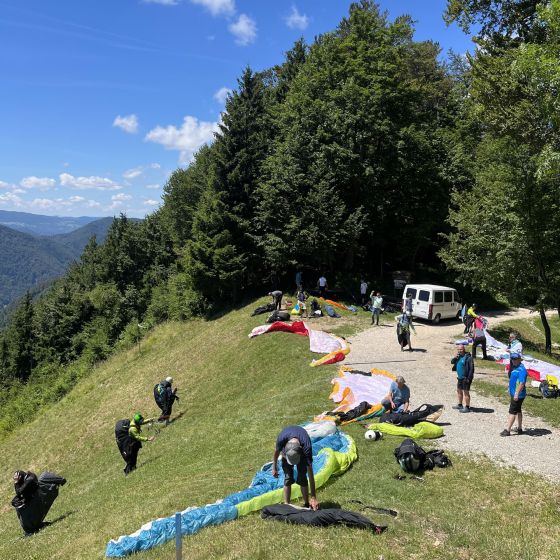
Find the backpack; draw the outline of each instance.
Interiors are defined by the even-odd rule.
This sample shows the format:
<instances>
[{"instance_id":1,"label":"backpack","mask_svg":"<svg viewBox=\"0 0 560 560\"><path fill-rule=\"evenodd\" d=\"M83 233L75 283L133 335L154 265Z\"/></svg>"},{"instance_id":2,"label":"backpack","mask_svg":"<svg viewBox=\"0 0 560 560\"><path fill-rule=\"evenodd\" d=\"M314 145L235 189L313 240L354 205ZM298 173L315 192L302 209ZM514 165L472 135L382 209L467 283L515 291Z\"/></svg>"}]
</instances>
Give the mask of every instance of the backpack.
<instances>
[{"instance_id":1,"label":"backpack","mask_svg":"<svg viewBox=\"0 0 560 560\"><path fill-rule=\"evenodd\" d=\"M560 391L557 385L555 385L544 379L539 386L539 390L544 398L556 398L560 396Z\"/></svg>"},{"instance_id":2,"label":"backpack","mask_svg":"<svg viewBox=\"0 0 560 560\"><path fill-rule=\"evenodd\" d=\"M124 420L120 420L116 423L115 428L115 435L117 443L120 447L124 445L128 440L129 436L130 420L125 418Z\"/></svg>"},{"instance_id":3,"label":"backpack","mask_svg":"<svg viewBox=\"0 0 560 560\"><path fill-rule=\"evenodd\" d=\"M445 468L452 465L452 463L448 456L441 450L433 450L426 453L426 457L424 461L424 468L430 470L436 467Z\"/></svg>"},{"instance_id":4,"label":"backpack","mask_svg":"<svg viewBox=\"0 0 560 560\"><path fill-rule=\"evenodd\" d=\"M426 456L426 452L410 438L406 438L394 452L395 458L405 472L413 473L423 468Z\"/></svg>"},{"instance_id":5,"label":"backpack","mask_svg":"<svg viewBox=\"0 0 560 560\"><path fill-rule=\"evenodd\" d=\"M164 389L161 384L162 383L159 383L154 386L154 398L157 404L164 404L165 397L165 393Z\"/></svg>"},{"instance_id":6,"label":"backpack","mask_svg":"<svg viewBox=\"0 0 560 560\"><path fill-rule=\"evenodd\" d=\"M267 319L266 323L273 323L277 321L289 321L290 319L290 313L287 311L283 311L275 310L277 311L273 311Z\"/></svg>"}]
</instances>

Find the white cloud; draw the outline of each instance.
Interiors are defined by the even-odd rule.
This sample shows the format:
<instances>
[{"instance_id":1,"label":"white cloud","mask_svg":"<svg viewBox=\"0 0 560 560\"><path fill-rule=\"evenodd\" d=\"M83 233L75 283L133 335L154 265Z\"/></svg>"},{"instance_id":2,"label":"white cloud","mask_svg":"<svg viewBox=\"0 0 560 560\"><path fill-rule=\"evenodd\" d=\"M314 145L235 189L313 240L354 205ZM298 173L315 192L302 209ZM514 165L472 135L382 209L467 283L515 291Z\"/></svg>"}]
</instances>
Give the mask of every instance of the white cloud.
<instances>
[{"instance_id":1,"label":"white cloud","mask_svg":"<svg viewBox=\"0 0 560 560\"><path fill-rule=\"evenodd\" d=\"M11 185L8 183L0 180L0 188L5 189L9 188Z\"/></svg>"},{"instance_id":2,"label":"white cloud","mask_svg":"<svg viewBox=\"0 0 560 560\"><path fill-rule=\"evenodd\" d=\"M28 205L30 208L42 210L58 210L62 209L67 208L73 204L69 201L61 198L55 199L40 198L36 198L31 201Z\"/></svg>"},{"instance_id":3,"label":"white cloud","mask_svg":"<svg viewBox=\"0 0 560 560\"><path fill-rule=\"evenodd\" d=\"M144 186L146 187L144 188L148 189L160 189L161 187L161 185L159 184L152 184Z\"/></svg>"},{"instance_id":4,"label":"white cloud","mask_svg":"<svg viewBox=\"0 0 560 560\"><path fill-rule=\"evenodd\" d=\"M70 196L68 200L73 203L80 203L86 201L86 200L84 197L80 196Z\"/></svg>"},{"instance_id":5,"label":"white cloud","mask_svg":"<svg viewBox=\"0 0 560 560\"><path fill-rule=\"evenodd\" d=\"M138 132L139 124L138 118L135 114L132 114L122 117L119 115L114 119L113 124L114 127L117 127L128 133L133 134Z\"/></svg>"},{"instance_id":6,"label":"white cloud","mask_svg":"<svg viewBox=\"0 0 560 560\"><path fill-rule=\"evenodd\" d=\"M228 96L232 91L231 89L226 87L221 87L213 96L214 100L221 104L225 104L226 101Z\"/></svg>"},{"instance_id":7,"label":"white cloud","mask_svg":"<svg viewBox=\"0 0 560 560\"><path fill-rule=\"evenodd\" d=\"M65 162L61 165L63 165L63 167L67 168L71 165L70 164L69 162Z\"/></svg>"},{"instance_id":8,"label":"white cloud","mask_svg":"<svg viewBox=\"0 0 560 560\"><path fill-rule=\"evenodd\" d=\"M67 173L61 173L59 176L61 186L83 190L87 189L104 190L118 190L123 188L110 179L96 176L82 177L76 177Z\"/></svg>"},{"instance_id":9,"label":"white cloud","mask_svg":"<svg viewBox=\"0 0 560 560\"><path fill-rule=\"evenodd\" d=\"M22 205L22 199L16 194L12 192L7 192L4 194L0 194L0 205L5 204L10 204L18 207Z\"/></svg>"},{"instance_id":10,"label":"white cloud","mask_svg":"<svg viewBox=\"0 0 560 560\"><path fill-rule=\"evenodd\" d=\"M124 178L128 180L133 179L143 174L143 167L141 166L137 166L139 167L133 168L128 170L123 173L123 178Z\"/></svg>"},{"instance_id":11,"label":"white cloud","mask_svg":"<svg viewBox=\"0 0 560 560\"><path fill-rule=\"evenodd\" d=\"M292 6L290 15L284 18L287 26L292 29L298 29L303 30L307 28L309 24L309 17L304 14L300 14L296 6Z\"/></svg>"},{"instance_id":12,"label":"white cloud","mask_svg":"<svg viewBox=\"0 0 560 560\"><path fill-rule=\"evenodd\" d=\"M37 188L40 190L46 190L55 186L56 182L53 178L43 177L29 176L24 178L20 182L21 186L28 189Z\"/></svg>"},{"instance_id":13,"label":"white cloud","mask_svg":"<svg viewBox=\"0 0 560 560\"><path fill-rule=\"evenodd\" d=\"M153 163L149 166L153 169L161 169L161 164L157 163Z\"/></svg>"},{"instance_id":14,"label":"white cloud","mask_svg":"<svg viewBox=\"0 0 560 560\"><path fill-rule=\"evenodd\" d=\"M160 203L158 201L151 199L146 199L143 204L146 206L156 206Z\"/></svg>"},{"instance_id":15,"label":"white cloud","mask_svg":"<svg viewBox=\"0 0 560 560\"><path fill-rule=\"evenodd\" d=\"M214 16L222 15L227 16L232 16L235 12L235 0L191 0L192 3L203 6Z\"/></svg>"},{"instance_id":16,"label":"white cloud","mask_svg":"<svg viewBox=\"0 0 560 560\"><path fill-rule=\"evenodd\" d=\"M131 200L132 198L132 196L127 194L121 193L119 193L119 194L111 196L111 200L114 201L124 201Z\"/></svg>"},{"instance_id":17,"label":"white cloud","mask_svg":"<svg viewBox=\"0 0 560 560\"><path fill-rule=\"evenodd\" d=\"M241 46L246 46L254 42L257 36L257 27L255 21L245 14L240 14L238 20L229 25L229 30L236 38L235 43Z\"/></svg>"},{"instance_id":18,"label":"white cloud","mask_svg":"<svg viewBox=\"0 0 560 560\"><path fill-rule=\"evenodd\" d=\"M150 4L157 4L169 6L173 6L178 4L178 0L142 0L143 3Z\"/></svg>"},{"instance_id":19,"label":"white cloud","mask_svg":"<svg viewBox=\"0 0 560 560\"><path fill-rule=\"evenodd\" d=\"M211 141L217 128L217 123L201 121L194 117L190 116L186 116L180 128L170 125L166 127L158 126L150 131L145 137L145 141L151 141L162 145L166 150L176 150L180 152L180 161L185 164L190 160L195 152L204 144Z\"/></svg>"}]
</instances>

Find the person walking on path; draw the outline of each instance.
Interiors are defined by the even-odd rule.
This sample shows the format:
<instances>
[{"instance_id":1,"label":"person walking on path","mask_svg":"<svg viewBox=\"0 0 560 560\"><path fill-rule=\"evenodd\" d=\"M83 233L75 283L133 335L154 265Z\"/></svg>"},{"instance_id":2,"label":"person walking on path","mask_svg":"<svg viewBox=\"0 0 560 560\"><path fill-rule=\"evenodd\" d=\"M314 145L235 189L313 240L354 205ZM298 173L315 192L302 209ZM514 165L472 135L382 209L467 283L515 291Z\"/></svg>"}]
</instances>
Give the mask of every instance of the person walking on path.
<instances>
[{"instance_id":1,"label":"person walking on path","mask_svg":"<svg viewBox=\"0 0 560 560\"><path fill-rule=\"evenodd\" d=\"M408 344L409 347L409 351L413 351L411 344L411 330L416 333L411 319L407 313L403 311L403 313L395 318L397 322L397 336L402 352Z\"/></svg>"},{"instance_id":2,"label":"person walking on path","mask_svg":"<svg viewBox=\"0 0 560 560\"><path fill-rule=\"evenodd\" d=\"M172 408L175 400L179 400L177 393L177 388L172 389L173 378L169 376L167 378L154 386L154 398L158 407L159 407L163 414L159 417L158 421L168 421L172 413Z\"/></svg>"},{"instance_id":3,"label":"person walking on path","mask_svg":"<svg viewBox=\"0 0 560 560\"><path fill-rule=\"evenodd\" d=\"M124 470L125 476L136 469L138 452L142 447L142 442L153 441L155 436L147 437L142 435L142 425L154 422L155 418L145 419L140 413L136 413L132 420L121 420L117 422L115 429L115 434L118 448L122 456L126 463Z\"/></svg>"},{"instance_id":4,"label":"person walking on path","mask_svg":"<svg viewBox=\"0 0 560 560\"><path fill-rule=\"evenodd\" d=\"M366 302L367 298L367 293L368 283L363 279L361 279L360 285L360 289L361 305L364 306Z\"/></svg>"},{"instance_id":5,"label":"person walking on path","mask_svg":"<svg viewBox=\"0 0 560 560\"><path fill-rule=\"evenodd\" d=\"M456 356L451 359L452 366L452 371L456 371L457 375L457 392L458 404L452 407L463 413L467 413L471 412L470 405L470 388L474 375L474 363L471 354L465 351L465 345L458 345Z\"/></svg>"},{"instance_id":6,"label":"person walking on path","mask_svg":"<svg viewBox=\"0 0 560 560\"><path fill-rule=\"evenodd\" d=\"M528 373L525 367L521 362L523 357L518 353L512 353L511 358L513 369L510 374L509 385L510 403L508 420L506 428L501 432L500 436L507 436L511 435L511 428L517 418L517 428L515 431L519 434L523 434L522 423L523 418L522 411L522 405L526 395L526 382Z\"/></svg>"},{"instance_id":7,"label":"person walking on path","mask_svg":"<svg viewBox=\"0 0 560 560\"><path fill-rule=\"evenodd\" d=\"M405 300L403 307L403 313L404 313L410 318L412 318L413 306L413 298L411 293L408 293Z\"/></svg>"},{"instance_id":8,"label":"person walking on path","mask_svg":"<svg viewBox=\"0 0 560 560\"><path fill-rule=\"evenodd\" d=\"M472 324L471 335L473 339L472 348L472 356L473 360L476 359L476 351L478 346L480 345L482 349L483 355L483 359L486 360L488 359L487 355L486 338L485 330L486 328L486 321L482 317L478 316L477 317Z\"/></svg>"},{"instance_id":9,"label":"person walking on path","mask_svg":"<svg viewBox=\"0 0 560 560\"><path fill-rule=\"evenodd\" d=\"M283 499L285 504L289 504L291 497L291 487L295 480L300 486L305 507L317 510L319 506L316 496L315 480L312 465L312 447L311 440L307 432L301 426L293 425L283 429L277 437L272 463L272 475L276 478L278 477L277 462L280 456L284 477ZM297 465L297 479L294 480L294 465Z\"/></svg>"},{"instance_id":10,"label":"person walking on path","mask_svg":"<svg viewBox=\"0 0 560 560\"><path fill-rule=\"evenodd\" d=\"M464 334L468 334L471 329L473 323L476 318L480 317L476 314L477 304L473 303L467 310L465 317L465 327Z\"/></svg>"},{"instance_id":11,"label":"person walking on path","mask_svg":"<svg viewBox=\"0 0 560 560\"><path fill-rule=\"evenodd\" d=\"M375 323L378 327L379 323L379 319L383 303L383 299L380 292L374 295L374 292L372 291L370 296L372 304L372 325Z\"/></svg>"},{"instance_id":12,"label":"person walking on path","mask_svg":"<svg viewBox=\"0 0 560 560\"><path fill-rule=\"evenodd\" d=\"M318 281L318 287L320 295L320 297L324 298L325 297L328 286L326 277L322 274Z\"/></svg>"},{"instance_id":13,"label":"person walking on path","mask_svg":"<svg viewBox=\"0 0 560 560\"><path fill-rule=\"evenodd\" d=\"M517 353L521 355L523 354L523 348L522 343L518 340L519 336L516 332L512 331L509 335L509 342L506 351L510 357L509 366L507 367L508 379L510 376L513 368L512 364L511 355L513 353Z\"/></svg>"},{"instance_id":14,"label":"person walking on path","mask_svg":"<svg viewBox=\"0 0 560 560\"><path fill-rule=\"evenodd\" d=\"M272 302L275 306L274 310L281 310L282 302L283 292L279 290L275 290L271 292L270 291L268 295L272 297Z\"/></svg>"},{"instance_id":15,"label":"person walking on path","mask_svg":"<svg viewBox=\"0 0 560 560\"><path fill-rule=\"evenodd\" d=\"M392 382L390 386L389 392L381 402L385 409L390 411L399 413L408 412L410 396L410 388L406 385L404 377L398 376L395 381Z\"/></svg>"}]
</instances>

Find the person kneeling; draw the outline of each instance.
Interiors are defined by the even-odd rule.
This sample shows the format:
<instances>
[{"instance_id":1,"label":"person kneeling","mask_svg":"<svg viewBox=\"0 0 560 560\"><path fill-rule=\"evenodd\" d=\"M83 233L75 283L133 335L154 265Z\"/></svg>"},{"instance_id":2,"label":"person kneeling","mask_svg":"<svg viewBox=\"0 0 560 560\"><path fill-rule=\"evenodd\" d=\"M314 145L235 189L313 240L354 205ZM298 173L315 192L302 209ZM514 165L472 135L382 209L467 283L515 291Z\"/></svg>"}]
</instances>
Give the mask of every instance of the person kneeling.
<instances>
[{"instance_id":1,"label":"person kneeling","mask_svg":"<svg viewBox=\"0 0 560 560\"><path fill-rule=\"evenodd\" d=\"M381 402L386 410L399 413L408 412L409 408L410 390L405 383L405 379L401 376L399 376L391 383L389 392Z\"/></svg>"}]
</instances>

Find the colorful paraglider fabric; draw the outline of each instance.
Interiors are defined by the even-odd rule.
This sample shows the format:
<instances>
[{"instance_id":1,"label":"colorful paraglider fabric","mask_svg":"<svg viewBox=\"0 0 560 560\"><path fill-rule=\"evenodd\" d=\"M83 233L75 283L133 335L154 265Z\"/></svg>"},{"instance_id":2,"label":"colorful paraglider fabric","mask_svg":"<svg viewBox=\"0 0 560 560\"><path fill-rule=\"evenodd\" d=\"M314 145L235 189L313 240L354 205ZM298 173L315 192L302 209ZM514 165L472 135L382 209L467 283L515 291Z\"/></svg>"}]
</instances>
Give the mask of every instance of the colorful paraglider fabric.
<instances>
[{"instance_id":1,"label":"colorful paraglider fabric","mask_svg":"<svg viewBox=\"0 0 560 560\"><path fill-rule=\"evenodd\" d=\"M340 405L334 410L346 412L352 409L363 401L366 401L372 405L379 404L389 391L391 383L396 380L396 376L387 371L374 368L371 371L371 376L360 374L354 374L352 369L347 367L341 367L338 372L338 376L331 381L333 388L329 398Z\"/></svg>"},{"instance_id":2,"label":"colorful paraglider fabric","mask_svg":"<svg viewBox=\"0 0 560 560\"><path fill-rule=\"evenodd\" d=\"M434 439L443 436L444 432L442 427L430 422L421 422L412 427L403 427L388 423L374 423L369 425L368 428L385 433L385 434L412 438L415 439Z\"/></svg>"},{"instance_id":3,"label":"colorful paraglider fabric","mask_svg":"<svg viewBox=\"0 0 560 560\"><path fill-rule=\"evenodd\" d=\"M538 381L544 381L549 374L560 381L560 366L555 365L545 361L534 358L528 354L523 354L523 360L529 376ZM506 352L507 346L490 335L485 331L487 347L487 353L494 358L496 362L505 365L508 370L510 359L509 354Z\"/></svg>"},{"instance_id":4,"label":"colorful paraglider fabric","mask_svg":"<svg viewBox=\"0 0 560 560\"><path fill-rule=\"evenodd\" d=\"M335 363L342 361L350 351L350 346L344 339L323 331L310 329L304 321L296 321L290 324L279 322L272 323L271 325L263 325L254 328L249 335L249 339L267 333L277 331L289 332L309 337L310 343L310 351L315 353L327 354L320 359L312 361L311 366L314 367Z\"/></svg>"},{"instance_id":5,"label":"colorful paraglider fabric","mask_svg":"<svg viewBox=\"0 0 560 560\"><path fill-rule=\"evenodd\" d=\"M345 305L335 301L321 297L320 299L326 303L332 306L337 307L344 310L352 311L350 308Z\"/></svg>"},{"instance_id":6,"label":"colorful paraglider fabric","mask_svg":"<svg viewBox=\"0 0 560 560\"><path fill-rule=\"evenodd\" d=\"M194 534L205 527L223 523L262 509L263 507L282 502L284 481L282 469L278 465L279 477L274 479L270 462L257 472L250 486L246 489L228 496L212 504L200 507L189 507L181 512L181 531L183 536ZM316 487L321 487L333 476L343 474L357 458L356 444L350 436L338 430L324 437L312 438L313 456L313 468ZM175 515L165 518L161 518L148 522L135 532L129 535L124 535L110 541L106 548L106 557L122 557L155 547L175 538ZM301 489L295 483L292 488L292 496L295 500L301 496Z\"/></svg>"}]
</instances>

